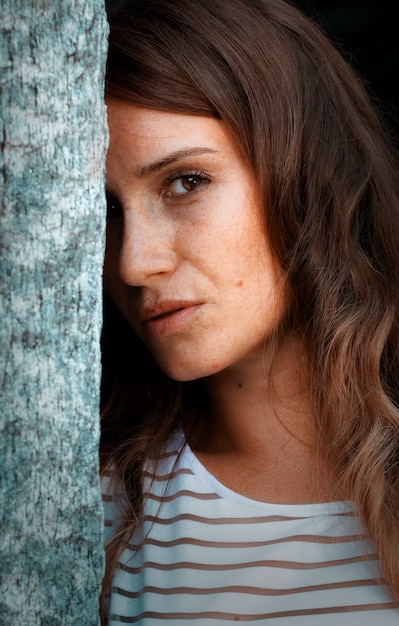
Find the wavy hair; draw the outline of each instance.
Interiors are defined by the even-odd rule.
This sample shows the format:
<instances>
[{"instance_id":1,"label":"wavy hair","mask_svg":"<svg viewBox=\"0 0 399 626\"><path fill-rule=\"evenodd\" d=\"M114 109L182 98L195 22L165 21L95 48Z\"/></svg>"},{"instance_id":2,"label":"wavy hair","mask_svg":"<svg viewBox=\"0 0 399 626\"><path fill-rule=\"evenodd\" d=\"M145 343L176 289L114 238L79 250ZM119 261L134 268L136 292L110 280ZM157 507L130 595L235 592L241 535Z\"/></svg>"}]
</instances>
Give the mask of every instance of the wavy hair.
<instances>
[{"instance_id":1,"label":"wavy hair","mask_svg":"<svg viewBox=\"0 0 399 626\"><path fill-rule=\"evenodd\" d=\"M365 530L379 554L382 573L394 599L399 602L399 316L399 202L397 161L362 83L317 26L284 0L109 0L108 9L111 31L106 83L106 96L160 110L216 117L228 124L257 178L265 209L264 218L272 249L284 271L290 294L290 331L298 334L307 350L310 363L313 412L319 450L343 496L354 501ZM113 464L118 489L125 506L125 517L120 530L108 545L107 587L117 558L139 520L142 505L141 470L147 458L157 459L183 414L192 411L201 400L201 381L181 384L166 378L129 328L114 319L115 311L105 314L104 339L104 396L108 401L103 438L103 462ZM108 381L116 372L117 388Z\"/></svg>"}]
</instances>

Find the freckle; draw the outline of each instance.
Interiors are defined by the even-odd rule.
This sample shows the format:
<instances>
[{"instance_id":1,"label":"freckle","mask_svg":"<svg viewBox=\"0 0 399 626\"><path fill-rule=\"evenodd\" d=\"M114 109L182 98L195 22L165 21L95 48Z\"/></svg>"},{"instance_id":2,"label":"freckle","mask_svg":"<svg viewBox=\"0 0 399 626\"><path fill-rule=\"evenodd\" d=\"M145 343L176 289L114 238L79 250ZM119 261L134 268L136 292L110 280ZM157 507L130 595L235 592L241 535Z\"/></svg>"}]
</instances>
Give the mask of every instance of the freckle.
<instances>
[{"instance_id":1,"label":"freckle","mask_svg":"<svg viewBox=\"0 0 399 626\"><path fill-rule=\"evenodd\" d=\"M238 383L238 387L241 388L243 387L243 384L242 383Z\"/></svg>"},{"instance_id":2,"label":"freckle","mask_svg":"<svg viewBox=\"0 0 399 626\"><path fill-rule=\"evenodd\" d=\"M237 281L236 285L239 287L241 287L243 284L243 280L241 279Z\"/></svg>"}]
</instances>

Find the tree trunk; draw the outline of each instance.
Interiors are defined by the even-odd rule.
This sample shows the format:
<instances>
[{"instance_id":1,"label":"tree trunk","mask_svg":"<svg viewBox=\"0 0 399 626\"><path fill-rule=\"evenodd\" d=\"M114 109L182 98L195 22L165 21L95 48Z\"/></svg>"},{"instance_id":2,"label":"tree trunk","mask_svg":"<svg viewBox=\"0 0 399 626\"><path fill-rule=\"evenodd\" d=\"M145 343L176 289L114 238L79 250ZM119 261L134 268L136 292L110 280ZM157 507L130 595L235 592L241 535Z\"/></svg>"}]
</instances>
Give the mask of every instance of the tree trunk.
<instances>
[{"instance_id":1,"label":"tree trunk","mask_svg":"<svg viewBox=\"0 0 399 626\"><path fill-rule=\"evenodd\" d=\"M3 361L1 391L0 438L1 475L0 482L1 555L0 560L0 623L9 626L95 626L98 622L98 599L103 571L102 518L98 476L98 463L101 300L101 269L103 253L105 208L103 178L106 131L103 89L107 28L103 0L2 0L0 11L1 38L0 45L1 86L0 105L0 183L2 190L0 253L0 348Z\"/></svg>"}]
</instances>

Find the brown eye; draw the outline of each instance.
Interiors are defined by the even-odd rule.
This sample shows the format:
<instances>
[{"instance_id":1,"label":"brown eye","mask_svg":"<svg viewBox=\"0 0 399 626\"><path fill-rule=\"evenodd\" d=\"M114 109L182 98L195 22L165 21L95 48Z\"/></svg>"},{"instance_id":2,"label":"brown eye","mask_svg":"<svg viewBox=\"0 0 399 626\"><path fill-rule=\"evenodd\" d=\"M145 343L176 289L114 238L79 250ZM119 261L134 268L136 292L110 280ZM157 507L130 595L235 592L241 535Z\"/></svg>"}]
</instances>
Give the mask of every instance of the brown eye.
<instances>
[{"instance_id":1,"label":"brown eye","mask_svg":"<svg viewBox=\"0 0 399 626\"><path fill-rule=\"evenodd\" d=\"M180 175L166 181L167 190L164 196L170 197L185 196L183 195L198 191L203 187L209 184L210 180L204 177L203 173L199 172L197 173L190 173L186 174L180 173Z\"/></svg>"},{"instance_id":2,"label":"brown eye","mask_svg":"<svg viewBox=\"0 0 399 626\"><path fill-rule=\"evenodd\" d=\"M198 176L185 176L181 178L181 183L184 188L187 191L191 191L195 189L202 181L202 179Z\"/></svg>"}]
</instances>

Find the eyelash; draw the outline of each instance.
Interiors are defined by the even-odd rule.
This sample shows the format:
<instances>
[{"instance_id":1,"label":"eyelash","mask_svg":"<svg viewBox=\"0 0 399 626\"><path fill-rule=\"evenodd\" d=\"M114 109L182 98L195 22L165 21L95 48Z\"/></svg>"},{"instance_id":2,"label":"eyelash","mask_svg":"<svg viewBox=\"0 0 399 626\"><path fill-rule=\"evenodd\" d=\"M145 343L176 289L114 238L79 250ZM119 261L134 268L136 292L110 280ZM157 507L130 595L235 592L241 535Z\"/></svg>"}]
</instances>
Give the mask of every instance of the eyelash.
<instances>
[{"instance_id":1,"label":"eyelash","mask_svg":"<svg viewBox=\"0 0 399 626\"><path fill-rule=\"evenodd\" d=\"M172 198L176 199L183 196L193 194L199 191L210 183L210 179L206 177L204 171L194 170L180 170L166 179L162 184L163 196L165 198ZM110 194L107 194L107 220L111 220L123 216L122 208L118 200ZM182 179L188 179L190 178L199 180L199 184L192 189L181 192L174 192L168 191L169 187L174 183Z\"/></svg>"},{"instance_id":2,"label":"eyelash","mask_svg":"<svg viewBox=\"0 0 399 626\"><path fill-rule=\"evenodd\" d=\"M173 198L175 199L186 195L195 193L199 191L205 186L210 183L209 177L208 179L203 171L191 170L180 170L166 179L162 185L162 189L165 190L163 194L163 198ZM199 184L192 189L187 189L182 192L173 192L168 189L177 181L190 178L199 181Z\"/></svg>"}]
</instances>

